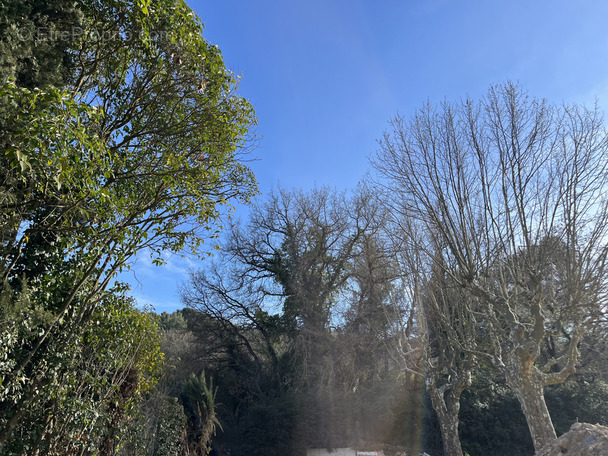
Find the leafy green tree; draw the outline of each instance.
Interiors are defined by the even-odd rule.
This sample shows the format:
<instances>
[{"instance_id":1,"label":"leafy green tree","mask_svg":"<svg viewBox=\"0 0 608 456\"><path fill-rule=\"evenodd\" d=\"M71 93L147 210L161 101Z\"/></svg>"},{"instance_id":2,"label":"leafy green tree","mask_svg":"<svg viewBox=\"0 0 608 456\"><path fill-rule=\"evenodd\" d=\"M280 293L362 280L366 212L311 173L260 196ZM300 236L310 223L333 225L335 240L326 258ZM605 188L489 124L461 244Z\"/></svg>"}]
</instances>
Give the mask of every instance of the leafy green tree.
<instances>
[{"instance_id":1,"label":"leafy green tree","mask_svg":"<svg viewBox=\"0 0 608 456\"><path fill-rule=\"evenodd\" d=\"M16 329L3 327L0 337L7 340L0 402L0 449L14 444L25 429L48 428L41 416L28 415L40 404L41 392L63 379L80 386L83 380L71 364L84 335L95 325L92 316L121 293L120 288L110 288L113 278L137 252L151 249L160 265L162 251L196 250L205 239L214 235L221 208L234 199L246 200L255 193L255 181L250 171L237 160L255 118L249 102L235 95L236 78L225 69L220 51L202 38L202 24L182 0L116 2L83 0L53 23L59 28L72 23L82 24L81 33L47 51L54 57L49 65L58 66L59 55L69 57L48 81L36 76L31 84L19 79L6 82L0 91L0 269L3 297L10 308L27 301L24 312L14 314ZM3 47L4 58L15 62L7 77L29 72L16 54L20 48ZM23 17L36 26L38 4L34 2L24 14L13 4L9 18ZM43 55L35 55L29 63L46 61ZM20 23L4 24L11 34ZM107 421L103 433L114 428L111 420ZM32 52L47 52L33 45ZM101 408L100 395L92 396ZM111 448L113 444L104 442L102 448Z\"/></svg>"},{"instance_id":2,"label":"leafy green tree","mask_svg":"<svg viewBox=\"0 0 608 456\"><path fill-rule=\"evenodd\" d=\"M112 294L89 316L89 325L77 327L62 323L69 328L60 336L50 340L46 350L50 358L38 361L34 374L42 378L33 389L25 378L21 379L16 391L12 383L4 384L1 392L3 404L22 401L13 427L13 438L9 439L4 450L8 454L27 452L33 454L68 454L99 450L103 454L112 454L116 437L120 434L121 426L132 416L141 396L146 393L155 382L159 374L162 359L159 332L155 316L135 309L132 300ZM28 333L39 331L36 318L44 318L44 311L23 300L23 294L16 294L22 301L12 303L5 298L2 309L4 322L18 334L12 338L13 344L4 348L9 354L28 349L28 344L32 338Z\"/></svg>"}]
</instances>

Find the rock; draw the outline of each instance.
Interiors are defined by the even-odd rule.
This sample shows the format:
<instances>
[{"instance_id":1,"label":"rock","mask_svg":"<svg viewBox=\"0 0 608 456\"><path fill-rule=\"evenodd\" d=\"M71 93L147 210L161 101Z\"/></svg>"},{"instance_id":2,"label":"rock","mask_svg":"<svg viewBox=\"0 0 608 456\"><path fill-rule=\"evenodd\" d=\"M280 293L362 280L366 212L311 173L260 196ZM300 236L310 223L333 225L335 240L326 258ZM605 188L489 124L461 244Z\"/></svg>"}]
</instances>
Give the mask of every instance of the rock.
<instances>
[{"instance_id":1,"label":"rock","mask_svg":"<svg viewBox=\"0 0 608 456\"><path fill-rule=\"evenodd\" d=\"M604 456L608 455L608 427L583 423L575 423L569 431L537 452L535 456L558 456L562 455L575 456Z\"/></svg>"}]
</instances>

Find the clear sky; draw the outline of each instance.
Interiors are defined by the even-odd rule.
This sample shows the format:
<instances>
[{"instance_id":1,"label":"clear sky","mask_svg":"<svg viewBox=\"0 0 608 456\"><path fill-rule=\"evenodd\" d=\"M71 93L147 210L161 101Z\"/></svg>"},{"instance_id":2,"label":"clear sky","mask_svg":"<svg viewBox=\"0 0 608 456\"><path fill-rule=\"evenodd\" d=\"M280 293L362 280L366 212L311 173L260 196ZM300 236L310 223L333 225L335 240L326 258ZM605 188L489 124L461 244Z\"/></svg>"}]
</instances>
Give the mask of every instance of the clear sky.
<instances>
[{"instance_id":1,"label":"clear sky","mask_svg":"<svg viewBox=\"0 0 608 456\"><path fill-rule=\"evenodd\" d=\"M533 96L546 98L554 102L572 102L592 104L596 98L606 113L608 105L608 2L601 0L484 1L414 0L394 1L375 0L186 0L205 24L204 37L222 50L227 67L241 76L240 94L251 101L259 119L257 130L259 144L250 157L256 160L251 164L264 195L277 186L305 188L327 185L346 190L354 188L369 168L368 157L377 150L377 141L387 127L388 120L398 113L407 117L425 102L456 101L468 96L478 98L484 95L490 85L511 80L518 82ZM203 266L191 259L169 258L167 268L154 267L148 258L141 255L134 268L137 281L132 274L127 278L133 285L133 293L141 305L150 304L159 312L180 308L176 285L185 280L187 269Z\"/></svg>"}]
</instances>

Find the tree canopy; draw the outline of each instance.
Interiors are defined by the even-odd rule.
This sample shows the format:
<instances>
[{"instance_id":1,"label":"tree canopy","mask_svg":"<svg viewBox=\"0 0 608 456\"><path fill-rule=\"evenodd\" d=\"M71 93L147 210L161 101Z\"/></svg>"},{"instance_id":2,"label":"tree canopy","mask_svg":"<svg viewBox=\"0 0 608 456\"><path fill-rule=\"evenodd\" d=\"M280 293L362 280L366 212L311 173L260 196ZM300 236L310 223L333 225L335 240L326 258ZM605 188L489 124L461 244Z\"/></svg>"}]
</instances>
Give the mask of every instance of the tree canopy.
<instances>
[{"instance_id":1,"label":"tree canopy","mask_svg":"<svg viewBox=\"0 0 608 456\"><path fill-rule=\"evenodd\" d=\"M204 40L202 23L182 0L113 2L83 0L42 6L39 2L9 2L0 37L0 57L4 62L0 93L0 242L3 319L2 331L4 364L1 387L0 443L3 451L56 452L66 438L77 452L84 447L110 455L115 446L114 434L126 412L113 410L108 394L123 394L125 399L145 390L147 369L104 364L109 380L106 393L84 387L95 372L89 363L76 370L79 347L91 347L100 321L109 324L108 331L127 331L128 319L148 319L125 300L124 287L112 280L138 252L154 252L156 263L161 264L163 251L199 253L200 244L218 233L221 210L235 200L246 201L257 192L255 179L241 159L256 118L250 104L236 94L237 77L225 68L219 49ZM134 338L124 342L126 349L105 345L105 350L128 363L153 347L154 330L142 347ZM98 414L74 421L67 414L45 419L43 411L83 407L90 400ZM106 440L78 438L96 425ZM125 303L135 314L116 312ZM99 421L99 410L106 414L109 421ZM77 390L60 389L67 382ZM68 407L71 399L83 402ZM145 357L150 366L158 362Z\"/></svg>"}]
</instances>

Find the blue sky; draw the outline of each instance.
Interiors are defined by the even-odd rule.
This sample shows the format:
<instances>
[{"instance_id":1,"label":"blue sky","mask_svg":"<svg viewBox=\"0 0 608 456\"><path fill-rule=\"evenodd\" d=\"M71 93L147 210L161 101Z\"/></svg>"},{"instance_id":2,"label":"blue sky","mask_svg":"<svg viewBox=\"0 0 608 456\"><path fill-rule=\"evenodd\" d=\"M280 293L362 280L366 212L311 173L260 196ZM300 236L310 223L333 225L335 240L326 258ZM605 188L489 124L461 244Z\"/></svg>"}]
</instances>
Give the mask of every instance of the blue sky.
<instances>
[{"instance_id":1,"label":"blue sky","mask_svg":"<svg viewBox=\"0 0 608 456\"><path fill-rule=\"evenodd\" d=\"M314 186L328 185L347 190L353 188L369 168L368 156L373 153L389 119L398 113L407 117L428 100L433 102L483 96L490 85L511 80L519 82L533 96L547 98L555 103L572 102L592 104L597 97L603 111L608 104L608 3L603 0L483 1L412 0L405 1L322 0L186 0L205 24L204 37L222 50L227 67L241 76L240 94L251 101L259 119L257 130L260 145L252 152L252 166L264 195L278 185L308 189ZM203 266L200 262L175 256L168 258L168 266L157 268L142 254L129 277L134 295L141 305L150 304L159 312L180 308L176 285L185 280L187 269Z\"/></svg>"}]
</instances>

